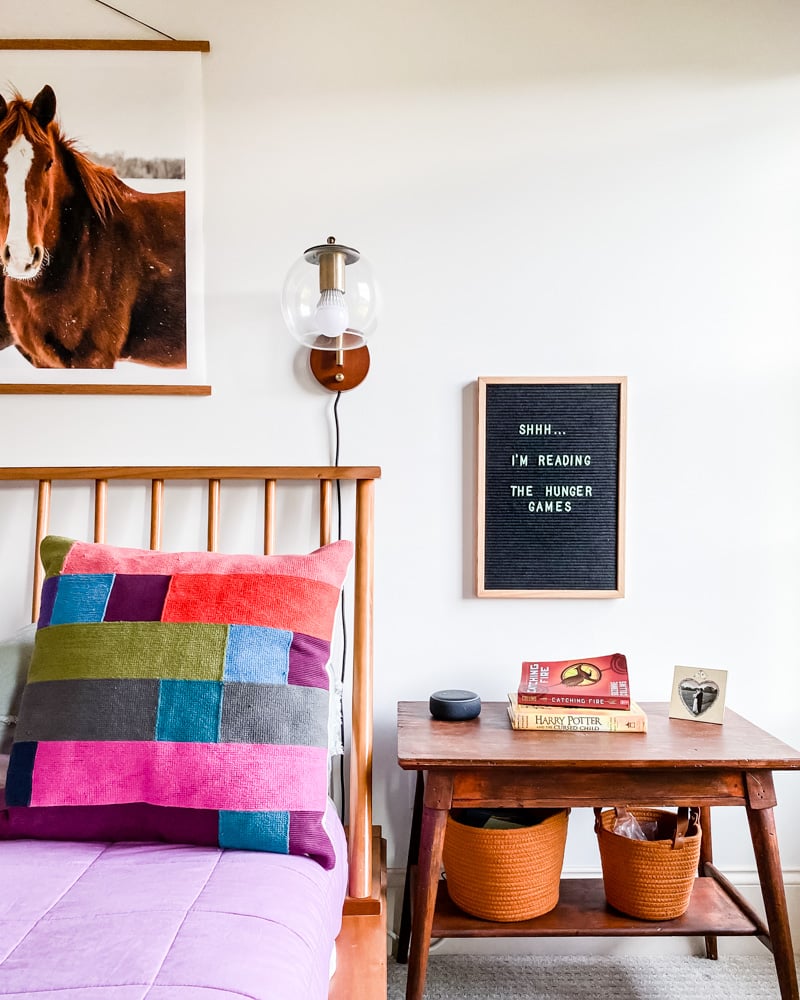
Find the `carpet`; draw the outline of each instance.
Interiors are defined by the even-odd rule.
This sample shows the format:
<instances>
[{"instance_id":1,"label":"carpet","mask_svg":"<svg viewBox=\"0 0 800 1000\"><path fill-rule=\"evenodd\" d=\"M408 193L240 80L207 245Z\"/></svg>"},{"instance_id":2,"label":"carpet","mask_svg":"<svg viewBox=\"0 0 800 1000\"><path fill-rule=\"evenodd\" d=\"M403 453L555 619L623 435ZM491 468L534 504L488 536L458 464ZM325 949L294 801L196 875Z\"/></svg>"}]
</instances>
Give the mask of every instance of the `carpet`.
<instances>
[{"instance_id":1,"label":"carpet","mask_svg":"<svg viewBox=\"0 0 800 1000\"><path fill-rule=\"evenodd\" d=\"M426 982L425 1000L574 1000L723 1000L778 1000L780 995L772 957L767 953L762 957L727 957L714 961L699 957L630 958L608 957L431 955ZM388 1000L404 1000L407 968L390 958Z\"/></svg>"}]
</instances>

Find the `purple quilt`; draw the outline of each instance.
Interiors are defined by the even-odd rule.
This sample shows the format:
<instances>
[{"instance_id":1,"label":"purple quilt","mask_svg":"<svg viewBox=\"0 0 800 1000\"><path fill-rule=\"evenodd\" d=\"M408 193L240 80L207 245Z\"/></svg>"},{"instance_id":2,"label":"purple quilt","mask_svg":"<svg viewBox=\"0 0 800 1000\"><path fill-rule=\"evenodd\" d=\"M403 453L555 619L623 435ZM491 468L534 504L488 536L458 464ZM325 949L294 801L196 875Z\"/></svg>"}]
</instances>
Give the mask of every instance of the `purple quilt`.
<instances>
[{"instance_id":1,"label":"purple quilt","mask_svg":"<svg viewBox=\"0 0 800 1000\"><path fill-rule=\"evenodd\" d=\"M310 858L204 847L148 843L88 843L20 840L0 842L0 996L17 1000L240 1000L322 1000L327 997L333 944L340 927L342 905L346 889L345 835L331 806L324 820L336 850L336 865L328 872Z\"/></svg>"}]
</instances>

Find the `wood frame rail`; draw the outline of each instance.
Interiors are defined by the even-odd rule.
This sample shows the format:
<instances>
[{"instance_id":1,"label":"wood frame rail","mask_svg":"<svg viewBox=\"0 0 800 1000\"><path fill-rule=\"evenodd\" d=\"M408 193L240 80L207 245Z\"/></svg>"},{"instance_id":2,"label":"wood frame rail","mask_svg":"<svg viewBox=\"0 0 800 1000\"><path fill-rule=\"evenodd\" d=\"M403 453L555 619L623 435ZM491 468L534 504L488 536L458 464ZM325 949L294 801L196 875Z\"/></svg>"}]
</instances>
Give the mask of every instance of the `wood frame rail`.
<instances>
[{"instance_id":1,"label":"wood frame rail","mask_svg":"<svg viewBox=\"0 0 800 1000\"><path fill-rule=\"evenodd\" d=\"M32 615L34 621L38 616L43 571L39 557L39 545L49 530L53 483L80 481L94 483L94 542L106 541L109 481L150 481L150 549L159 550L162 544L165 485L171 481L206 481L208 488L207 517L207 551L216 551L219 539L223 483L233 481L262 481L264 485L264 554L274 552L277 484L284 482L319 482L319 536L321 546L331 541L333 483L344 481L355 482L354 544L355 548L353 611L352 698L348 855L349 869L348 894L356 908L372 910L380 902L374 898L372 802L373 708L373 639L374 481L380 477L380 467L366 466L123 466L69 467L35 467L0 468L0 481L33 483L38 485ZM355 900L370 901L360 907Z\"/></svg>"}]
</instances>

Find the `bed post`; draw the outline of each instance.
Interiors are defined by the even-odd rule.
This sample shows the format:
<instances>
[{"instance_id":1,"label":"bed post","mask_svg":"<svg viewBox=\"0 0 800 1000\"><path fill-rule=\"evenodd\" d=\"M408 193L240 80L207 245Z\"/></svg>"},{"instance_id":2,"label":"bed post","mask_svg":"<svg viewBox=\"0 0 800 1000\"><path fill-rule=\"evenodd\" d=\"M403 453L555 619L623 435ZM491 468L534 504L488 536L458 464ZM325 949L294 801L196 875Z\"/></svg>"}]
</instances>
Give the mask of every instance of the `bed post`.
<instances>
[{"instance_id":1,"label":"bed post","mask_svg":"<svg viewBox=\"0 0 800 1000\"><path fill-rule=\"evenodd\" d=\"M373 688L374 478L360 478L369 472L365 469L356 481L355 513L354 622L348 840L349 884L343 910L342 928L336 942L337 970L331 982L328 1000L385 1000L387 992L386 844L379 827L372 827Z\"/></svg>"},{"instance_id":2,"label":"bed post","mask_svg":"<svg viewBox=\"0 0 800 1000\"><path fill-rule=\"evenodd\" d=\"M370 897L372 890L372 766L373 690L373 605L372 596L374 551L374 480L358 479L356 486L356 537L354 635L352 693L352 723L350 765L349 836L349 895L358 898Z\"/></svg>"}]
</instances>

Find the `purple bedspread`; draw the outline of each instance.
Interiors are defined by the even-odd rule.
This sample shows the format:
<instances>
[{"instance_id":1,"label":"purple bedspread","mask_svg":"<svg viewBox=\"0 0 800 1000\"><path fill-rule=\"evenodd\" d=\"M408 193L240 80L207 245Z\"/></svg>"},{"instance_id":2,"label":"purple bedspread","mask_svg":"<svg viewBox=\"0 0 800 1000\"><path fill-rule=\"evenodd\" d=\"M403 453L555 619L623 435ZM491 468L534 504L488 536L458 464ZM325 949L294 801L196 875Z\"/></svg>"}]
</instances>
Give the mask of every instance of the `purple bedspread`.
<instances>
[{"instance_id":1,"label":"purple bedspread","mask_svg":"<svg viewBox=\"0 0 800 1000\"><path fill-rule=\"evenodd\" d=\"M333 942L339 930L346 883L345 835L331 806L325 819L336 848L337 864L328 872L310 859L254 852L161 844L125 843L114 844L19 840L0 843L0 996L17 1000L224 1000L231 997L264 1000L309 1000L327 997Z\"/></svg>"}]
</instances>

